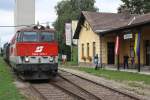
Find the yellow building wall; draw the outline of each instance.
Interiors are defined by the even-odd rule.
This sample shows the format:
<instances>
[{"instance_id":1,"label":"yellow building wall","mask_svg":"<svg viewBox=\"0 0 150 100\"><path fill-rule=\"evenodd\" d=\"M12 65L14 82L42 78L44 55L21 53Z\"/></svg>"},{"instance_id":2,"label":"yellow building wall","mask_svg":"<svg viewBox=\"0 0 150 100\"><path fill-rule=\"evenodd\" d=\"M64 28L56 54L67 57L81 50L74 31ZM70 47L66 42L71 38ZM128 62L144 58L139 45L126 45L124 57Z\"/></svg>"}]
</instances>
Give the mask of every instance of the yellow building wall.
<instances>
[{"instance_id":1,"label":"yellow building wall","mask_svg":"<svg viewBox=\"0 0 150 100\"><path fill-rule=\"evenodd\" d=\"M107 64L108 62L107 51L108 47L107 49L107 43L110 42L114 42L115 44L115 36L113 35L108 35L110 36L106 36L99 38L103 40L101 40L102 42L102 62L103 64Z\"/></svg>"},{"instance_id":2,"label":"yellow building wall","mask_svg":"<svg viewBox=\"0 0 150 100\"><path fill-rule=\"evenodd\" d=\"M142 29L141 33L141 37L140 50L140 60L141 58L140 62L143 66L146 62L146 51L145 42L146 40L150 40L150 29L147 27L146 27ZM130 56L130 42L134 47L135 38L135 34L133 34L133 39L131 40L123 40L121 41L121 45L120 49L121 47L120 54L120 63L123 63L123 56L127 54L129 55L129 58ZM136 54L134 60L135 60L135 64L138 64L138 58ZM131 63L131 58L130 58L129 59L129 63Z\"/></svg>"},{"instance_id":3,"label":"yellow building wall","mask_svg":"<svg viewBox=\"0 0 150 100\"><path fill-rule=\"evenodd\" d=\"M84 62L93 63L93 61L91 62L88 60L84 61L82 58L82 44L84 44L84 56L87 57L87 43L89 43L89 55L92 59L94 58L93 55L93 42L97 43L96 44L96 54L98 54L99 58L101 54L100 53L100 38L102 42L101 46L102 48L101 47L102 53L102 63L104 64L108 64L107 49L108 49L107 47L107 43L110 42L114 42L115 44L116 34L113 33L111 34L106 35L102 37L101 38L98 34L94 33L87 21L85 21L80 32L78 44L78 56L79 62ZM130 46L133 46L134 48L135 34L133 34L133 39L129 39L125 40L123 38L123 34L120 34L120 42L119 59L119 63L122 64L123 64L123 57L126 55L130 56L129 57L129 64L131 64L130 51ZM150 29L149 27L145 27L142 29L141 44L141 49L140 47L141 51L140 50L141 54L141 63L142 65L146 63L146 55L145 42L143 41L148 40L150 40ZM135 56L134 61L135 59L135 64L139 63L138 62L138 59L136 55ZM85 26L89 28L90 29L87 29L84 27ZM115 57L114 58L115 60Z\"/></svg>"},{"instance_id":4,"label":"yellow building wall","mask_svg":"<svg viewBox=\"0 0 150 100\"><path fill-rule=\"evenodd\" d=\"M135 38L135 34L133 34L133 39L129 39L125 40L123 39L123 35L124 34L120 35L120 43L119 58L119 63L122 64L123 64L123 57L126 55L130 56L129 57L129 64L131 64L130 50L130 46L133 46L134 47ZM145 44L145 40L150 40L150 29L149 27L145 27L144 29L143 27L141 34L142 32L141 37L141 41L140 46L141 44L140 50L140 52L141 56L140 54L141 63L143 66L146 62L146 51ZM107 35L101 38L102 40L102 63L104 64L108 64L107 53L107 43L110 42L114 42L115 44L116 35L112 33L112 34ZM138 59L136 54L134 60L135 60L135 64L138 64Z\"/></svg>"},{"instance_id":5,"label":"yellow building wall","mask_svg":"<svg viewBox=\"0 0 150 100\"><path fill-rule=\"evenodd\" d=\"M78 56L79 62L85 62L92 63L93 61L90 62L89 60L84 61L82 58L82 44L84 44L84 55L87 59L87 43L89 43L89 55L92 59L92 61L94 57L93 56L93 42L95 42L96 48L96 53L94 54L98 54L99 57L100 53L100 44L99 35L93 32L93 31L87 21L86 22L85 20L84 25L83 27L82 25L82 28L80 32L78 44ZM87 29L84 27L85 26L89 29Z\"/></svg>"},{"instance_id":6,"label":"yellow building wall","mask_svg":"<svg viewBox=\"0 0 150 100\"><path fill-rule=\"evenodd\" d=\"M146 63L146 51L145 42L146 40L150 40L150 27L144 27L142 30L142 36L141 49L141 63L144 64Z\"/></svg>"}]
</instances>

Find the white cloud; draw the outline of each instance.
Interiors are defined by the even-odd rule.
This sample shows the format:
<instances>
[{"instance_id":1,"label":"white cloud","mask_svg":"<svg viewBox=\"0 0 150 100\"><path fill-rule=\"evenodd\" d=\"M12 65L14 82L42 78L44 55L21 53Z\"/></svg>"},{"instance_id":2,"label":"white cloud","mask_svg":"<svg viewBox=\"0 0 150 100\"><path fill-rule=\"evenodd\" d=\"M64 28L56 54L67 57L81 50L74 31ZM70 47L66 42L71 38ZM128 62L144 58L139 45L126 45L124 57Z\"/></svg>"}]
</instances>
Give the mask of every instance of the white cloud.
<instances>
[{"instance_id":1,"label":"white cloud","mask_svg":"<svg viewBox=\"0 0 150 100\"><path fill-rule=\"evenodd\" d=\"M0 16L1 14L0 19L0 26L10 26L14 24L13 20L14 20L13 16L13 12L12 11L8 11L0 10ZM6 42L10 41L10 40L14 33L14 28L10 28L2 27L0 29L0 42L1 42L0 46Z\"/></svg>"},{"instance_id":2,"label":"white cloud","mask_svg":"<svg viewBox=\"0 0 150 100\"><path fill-rule=\"evenodd\" d=\"M35 0L36 2L36 19L35 17L36 22L39 21L41 23L50 22L54 22L57 17L54 7L58 4L56 3L62 0ZM121 3L121 1L119 0L96 0L96 4L95 4L100 10L100 12L117 12L117 9ZM0 9L0 25L12 25L14 24L13 11L14 10L10 11L12 10L8 11L10 10L4 10ZM0 28L0 37L3 43L9 41L12 36L14 33L14 29L12 28Z\"/></svg>"},{"instance_id":3,"label":"white cloud","mask_svg":"<svg viewBox=\"0 0 150 100\"><path fill-rule=\"evenodd\" d=\"M54 22L56 20L57 16L54 8L57 4L59 1L62 1L60 0L52 0L54 1L46 0L38 0L36 3L36 22L39 21L42 23L45 22L43 23L48 22Z\"/></svg>"},{"instance_id":4,"label":"white cloud","mask_svg":"<svg viewBox=\"0 0 150 100\"><path fill-rule=\"evenodd\" d=\"M13 15L13 11L10 11L0 10L0 25L13 25L14 21L13 23L14 18Z\"/></svg>"},{"instance_id":5,"label":"white cloud","mask_svg":"<svg viewBox=\"0 0 150 100\"><path fill-rule=\"evenodd\" d=\"M100 12L108 12L117 13L117 11L118 7L122 4L121 0L96 0L96 4L95 4L99 9Z\"/></svg>"},{"instance_id":6,"label":"white cloud","mask_svg":"<svg viewBox=\"0 0 150 100\"><path fill-rule=\"evenodd\" d=\"M56 6L57 2L62 1L60 0L52 0L54 1L48 0L36 0L36 19L35 17L36 22L39 21L41 23L50 22L54 22L57 17L56 13L55 12L54 7ZM14 15L13 10L7 11L9 10L1 10L0 8L0 26L13 26L14 24ZM6 28L2 27L4 28L0 28L0 41L3 45L6 42L10 41L10 40L12 37L14 33L14 28ZM1 43L0 45L1 47Z\"/></svg>"}]
</instances>

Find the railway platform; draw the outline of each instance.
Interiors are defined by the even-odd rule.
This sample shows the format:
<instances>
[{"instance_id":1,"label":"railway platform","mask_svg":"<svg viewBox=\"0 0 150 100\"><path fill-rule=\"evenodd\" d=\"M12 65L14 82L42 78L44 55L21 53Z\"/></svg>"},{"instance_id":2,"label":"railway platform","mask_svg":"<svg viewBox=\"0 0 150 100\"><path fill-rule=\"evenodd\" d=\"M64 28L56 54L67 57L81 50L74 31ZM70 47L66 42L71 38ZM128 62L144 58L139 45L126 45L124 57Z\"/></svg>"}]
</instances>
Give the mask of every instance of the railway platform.
<instances>
[{"instance_id":1,"label":"railway platform","mask_svg":"<svg viewBox=\"0 0 150 100\"><path fill-rule=\"evenodd\" d=\"M139 74L150 75L150 70L144 71L146 70L142 70L139 72L136 70L138 69L125 69L121 68L120 71L125 72L126 72L139 73ZM109 67L105 67L105 69L110 70L116 70L118 69L111 67L113 68Z\"/></svg>"},{"instance_id":2,"label":"railway platform","mask_svg":"<svg viewBox=\"0 0 150 100\"><path fill-rule=\"evenodd\" d=\"M113 80L109 80L102 77L100 77L93 75L90 74L82 71L72 69L64 67L59 67L59 70L63 70L67 72L69 72L73 74L81 77L86 79L97 83L98 84L102 84L109 87L113 89L115 89L124 93L126 93L130 95L138 97L144 100L149 100L150 96L147 96L139 94L135 91L134 91L129 87L125 84L120 83ZM108 69L111 70L115 70L113 69Z\"/></svg>"}]
</instances>

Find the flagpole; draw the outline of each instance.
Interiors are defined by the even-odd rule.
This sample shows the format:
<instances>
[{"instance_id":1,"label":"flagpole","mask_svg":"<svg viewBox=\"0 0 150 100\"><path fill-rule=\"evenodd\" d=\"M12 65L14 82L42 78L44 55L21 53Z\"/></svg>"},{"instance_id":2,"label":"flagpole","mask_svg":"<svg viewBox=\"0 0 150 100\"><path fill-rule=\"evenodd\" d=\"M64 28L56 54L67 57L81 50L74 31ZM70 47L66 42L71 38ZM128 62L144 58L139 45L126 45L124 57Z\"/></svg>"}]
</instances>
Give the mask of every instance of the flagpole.
<instances>
[{"instance_id":1,"label":"flagpole","mask_svg":"<svg viewBox=\"0 0 150 100\"><path fill-rule=\"evenodd\" d=\"M117 69L120 70L119 61L119 53L117 56Z\"/></svg>"},{"instance_id":2,"label":"flagpole","mask_svg":"<svg viewBox=\"0 0 150 100\"><path fill-rule=\"evenodd\" d=\"M116 39L115 48L115 52L117 63L116 62L117 66L117 70L120 70L119 61L119 36L117 34Z\"/></svg>"},{"instance_id":3,"label":"flagpole","mask_svg":"<svg viewBox=\"0 0 150 100\"><path fill-rule=\"evenodd\" d=\"M135 34L135 44L134 49L136 56L137 54L138 62L138 67L137 65L138 69L137 67L139 73L141 69L140 56L140 47L141 43L140 45L141 41L141 31L137 31L139 32Z\"/></svg>"},{"instance_id":4,"label":"flagpole","mask_svg":"<svg viewBox=\"0 0 150 100\"><path fill-rule=\"evenodd\" d=\"M140 49L141 43L141 32L140 30L138 34L139 36L138 35L139 41L139 46L138 59L138 71L139 73L141 69L141 65L140 60L141 62L140 55L140 51L141 47Z\"/></svg>"},{"instance_id":5,"label":"flagpole","mask_svg":"<svg viewBox=\"0 0 150 100\"><path fill-rule=\"evenodd\" d=\"M139 52L138 61L138 71L139 73L141 69L140 66L141 68L140 59L140 54ZM139 47L140 47L140 46L139 45Z\"/></svg>"}]
</instances>

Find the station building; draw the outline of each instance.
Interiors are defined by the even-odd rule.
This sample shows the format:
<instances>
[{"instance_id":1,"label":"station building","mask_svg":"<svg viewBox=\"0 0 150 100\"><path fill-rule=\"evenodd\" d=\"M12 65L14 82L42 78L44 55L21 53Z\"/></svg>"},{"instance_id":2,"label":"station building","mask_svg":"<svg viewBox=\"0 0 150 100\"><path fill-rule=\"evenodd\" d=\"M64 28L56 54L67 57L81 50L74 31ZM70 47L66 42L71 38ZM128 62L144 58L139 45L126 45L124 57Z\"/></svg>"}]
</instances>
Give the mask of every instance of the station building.
<instances>
[{"instance_id":1,"label":"station building","mask_svg":"<svg viewBox=\"0 0 150 100\"><path fill-rule=\"evenodd\" d=\"M109 66L116 67L118 61L119 67L123 66L124 59L124 55L129 57L128 61L130 69L131 68L137 68L138 64L142 68L144 68L143 66L147 66L146 68L150 69L150 13L141 15L131 14L127 12L116 14L118 13L107 13L91 12L83 11L80 16L80 17L74 37L76 39L78 39L78 56L79 64L82 65L93 65L95 55L98 54L99 59L99 63L101 67ZM137 33L141 33L140 40L140 56L138 60L138 57L134 52L135 38L135 34ZM115 44L117 35L119 38L119 47L118 56L119 60L115 55Z\"/></svg>"}]
</instances>

